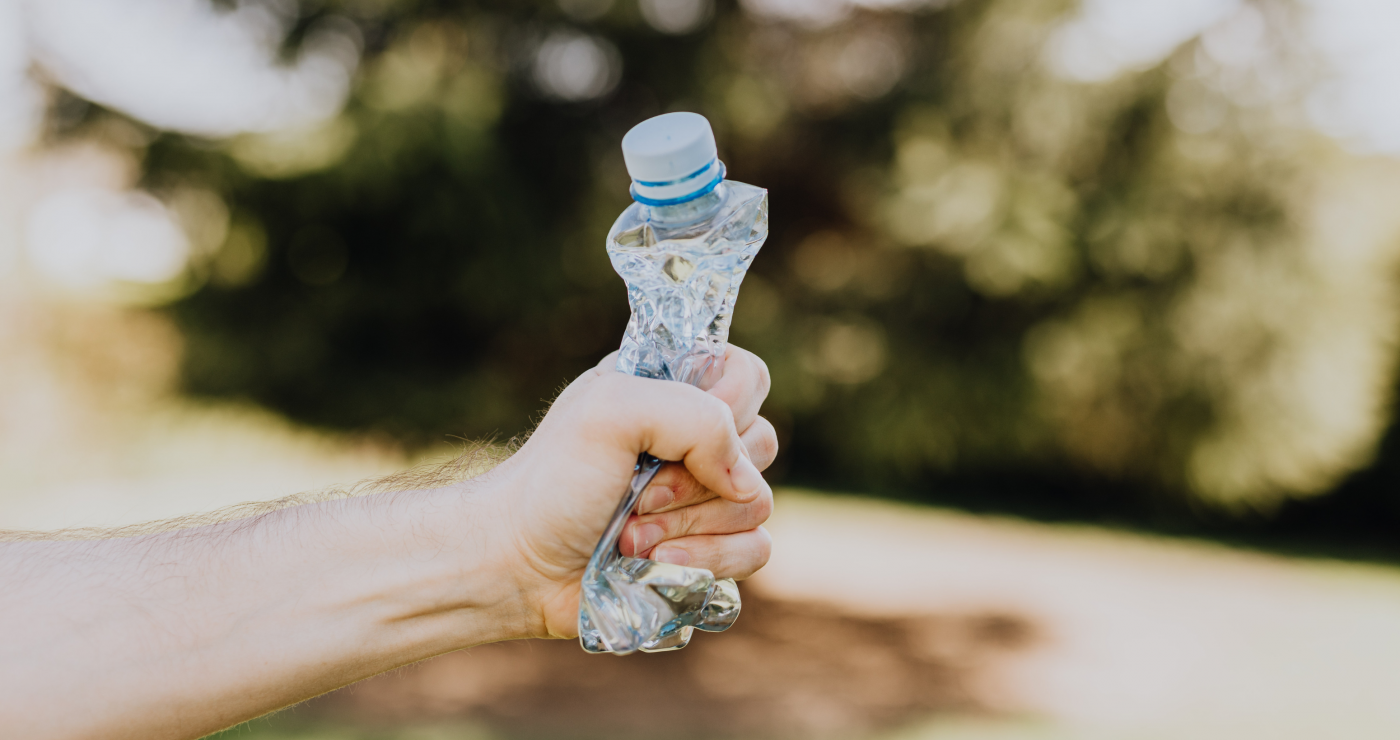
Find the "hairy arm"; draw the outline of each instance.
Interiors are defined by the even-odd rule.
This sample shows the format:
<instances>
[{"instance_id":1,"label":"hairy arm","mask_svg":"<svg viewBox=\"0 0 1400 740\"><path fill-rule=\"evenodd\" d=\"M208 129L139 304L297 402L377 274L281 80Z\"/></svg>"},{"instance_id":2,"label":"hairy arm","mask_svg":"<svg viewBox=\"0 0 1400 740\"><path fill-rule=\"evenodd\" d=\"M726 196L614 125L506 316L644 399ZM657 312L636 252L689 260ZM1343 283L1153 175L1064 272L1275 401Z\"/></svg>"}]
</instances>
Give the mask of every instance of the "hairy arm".
<instances>
[{"instance_id":1,"label":"hairy arm","mask_svg":"<svg viewBox=\"0 0 1400 740\"><path fill-rule=\"evenodd\" d=\"M735 349L720 380L710 391L594 370L567 388L523 449L493 470L463 483L301 504L233 521L111 539L0 541L0 728L23 738L194 738L389 669L470 645L506 639L574 636L580 573L642 450L683 462L663 473L625 539L624 550L652 550L723 576L746 577L767 562L769 540L760 525L771 509L771 493L759 474L777 449L771 426L756 415L768 381L757 358Z\"/></svg>"},{"instance_id":2,"label":"hairy arm","mask_svg":"<svg viewBox=\"0 0 1400 740\"><path fill-rule=\"evenodd\" d=\"M472 644L524 636L528 620L495 561L484 553L481 520L471 512L475 491L465 487L330 501L281 510L252 519L125 539L54 542L17 542L0 545L0 586L7 596L0 607L0 723L20 737L195 737L393 667Z\"/></svg>"}]
</instances>

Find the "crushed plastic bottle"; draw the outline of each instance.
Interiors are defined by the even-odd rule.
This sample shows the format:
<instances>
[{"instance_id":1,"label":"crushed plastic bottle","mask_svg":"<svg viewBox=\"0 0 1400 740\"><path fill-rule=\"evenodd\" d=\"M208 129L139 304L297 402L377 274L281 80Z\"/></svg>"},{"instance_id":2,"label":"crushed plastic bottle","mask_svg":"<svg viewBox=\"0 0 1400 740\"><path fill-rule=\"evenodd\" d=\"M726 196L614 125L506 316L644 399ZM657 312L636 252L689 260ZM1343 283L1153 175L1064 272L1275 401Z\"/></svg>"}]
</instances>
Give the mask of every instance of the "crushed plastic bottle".
<instances>
[{"instance_id":1,"label":"crushed plastic bottle","mask_svg":"<svg viewBox=\"0 0 1400 740\"><path fill-rule=\"evenodd\" d=\"M768 234L767 190L726 179L708 120L695 113L670 113L641 122L622 139L635 202L620 215L608 235L607 250L613 266L626 283L632 314L620 349L618 371L699 385L711 368L722 363L734 306L742 280ZM695 630L721 632L733 624L741 610L738 588L733 579L716 579L710 571L621 556L617 544L629 516L663 461L643 453L630 484L594 552L583 577L579 622L580 642L587 652L601 653L658 652L686 647Z\"/></svg>"}]
</instances>

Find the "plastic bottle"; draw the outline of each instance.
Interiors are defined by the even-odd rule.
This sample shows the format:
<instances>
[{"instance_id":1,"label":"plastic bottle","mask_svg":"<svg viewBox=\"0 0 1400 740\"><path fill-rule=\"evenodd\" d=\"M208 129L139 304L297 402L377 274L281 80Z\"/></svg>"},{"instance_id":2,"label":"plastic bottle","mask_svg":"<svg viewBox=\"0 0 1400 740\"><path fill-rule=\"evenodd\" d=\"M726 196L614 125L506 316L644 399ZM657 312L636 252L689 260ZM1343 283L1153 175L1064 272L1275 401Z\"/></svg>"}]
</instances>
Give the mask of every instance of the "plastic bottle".
<instances>
[{"instance_id":1,"label":"plastic bottle","mask_svg":"<svg viewBox=\"0 0 1400 740\"><path fill-rule=\"evenodd\" d=\"M621 347L617 369L632 374L699 385L721 370L732 314L743 277L768 235L767 190L727 179L709 122L697 113L664 114L639 123L623 137L622 146L634 202L619 216L608 235L607 250L613 266L626 283L632 314ZM593 553L583 579L579 621L580 641L585 651L621 654L679 649L688 643L695 629L723 632L737 619L741 602L733 579L715 579L710 571L621 556L617 545L624 525L662 461L643 453L631 484Z\"/></svg>"}]
</instances>

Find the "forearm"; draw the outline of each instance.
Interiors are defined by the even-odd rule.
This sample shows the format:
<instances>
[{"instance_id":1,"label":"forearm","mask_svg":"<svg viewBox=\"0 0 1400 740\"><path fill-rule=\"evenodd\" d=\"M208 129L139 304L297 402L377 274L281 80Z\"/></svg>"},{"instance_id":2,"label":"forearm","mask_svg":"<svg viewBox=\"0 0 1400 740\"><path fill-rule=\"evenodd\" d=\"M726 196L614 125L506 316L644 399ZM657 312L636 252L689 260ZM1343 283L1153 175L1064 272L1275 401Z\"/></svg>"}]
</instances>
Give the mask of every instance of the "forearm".
<instances>
[{"instance_id":1,"label":"forearm","mask_svg":"<svg viewBox=\"0 0 1400 740\"><path fill-rule=\"evenodd\" d=\"M0 544L0 592L6 594L0 613L0 726L26 738L104 737L161 738L194 737L406 663L469 645L529 634L529 620L488 543L490 507L480 505L470 488L386 494L305 505L246 520L121 540Z\"/></svg>"},{"instance_id":2,"label":"forearm","mask_svg":"<svg viewBox=\"0 0 1400 740\"><path fill-rule=\"evenodd\" d=\"M761 364L732 348L723 376L710 391L598 370L587 372L562 393L527 443L509 459L465 484L302 505L223 524L107 540L0 542L0 735L34 740L54 738L193 738L400 665L470 645L503 639L576 635L581 575L642 451L681 462L686 476L661 477L672 490L639 517L633 529L659 530L663 537L628 535L631 550L659 548L719 577L747 577L768 559L767 535L759 527L771 508L771 493L759 473L777 448L771 425L756 423L768 380ZM472 470L459 462L448 467L455 475Z\"/></svg>"}]
</instances>

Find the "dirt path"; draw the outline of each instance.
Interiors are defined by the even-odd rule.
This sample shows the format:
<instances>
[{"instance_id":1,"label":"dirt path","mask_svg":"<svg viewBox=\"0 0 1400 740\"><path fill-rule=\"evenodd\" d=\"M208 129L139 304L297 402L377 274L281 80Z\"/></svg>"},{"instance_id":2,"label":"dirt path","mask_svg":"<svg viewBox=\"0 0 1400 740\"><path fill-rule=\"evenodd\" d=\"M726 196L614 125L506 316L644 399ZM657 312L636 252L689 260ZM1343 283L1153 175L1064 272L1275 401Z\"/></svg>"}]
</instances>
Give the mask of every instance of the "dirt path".
<instances>
[{"instance_id":1,"label":"dirt path","mask_svg":"<svg viewBox=\"0 0 1400 740\"><path fill-rule=\"evenodd\" d=\"M772 530L779 547L757 584L783 598L821 598L867 614L970 614L989 611L1018 615L1034 627L1039 638L1023 651L999 661L970 692L981 704L1045 719L1029 723L937 723L897 736L901 738L1037 737L1238 739L1243 738L1400 738L1400 573L1392 568L1267 556L1208 544L1151 538L1088 528L1058 527L873 502L789 493L781 497Z\"/></svg>"}]
</instances>

